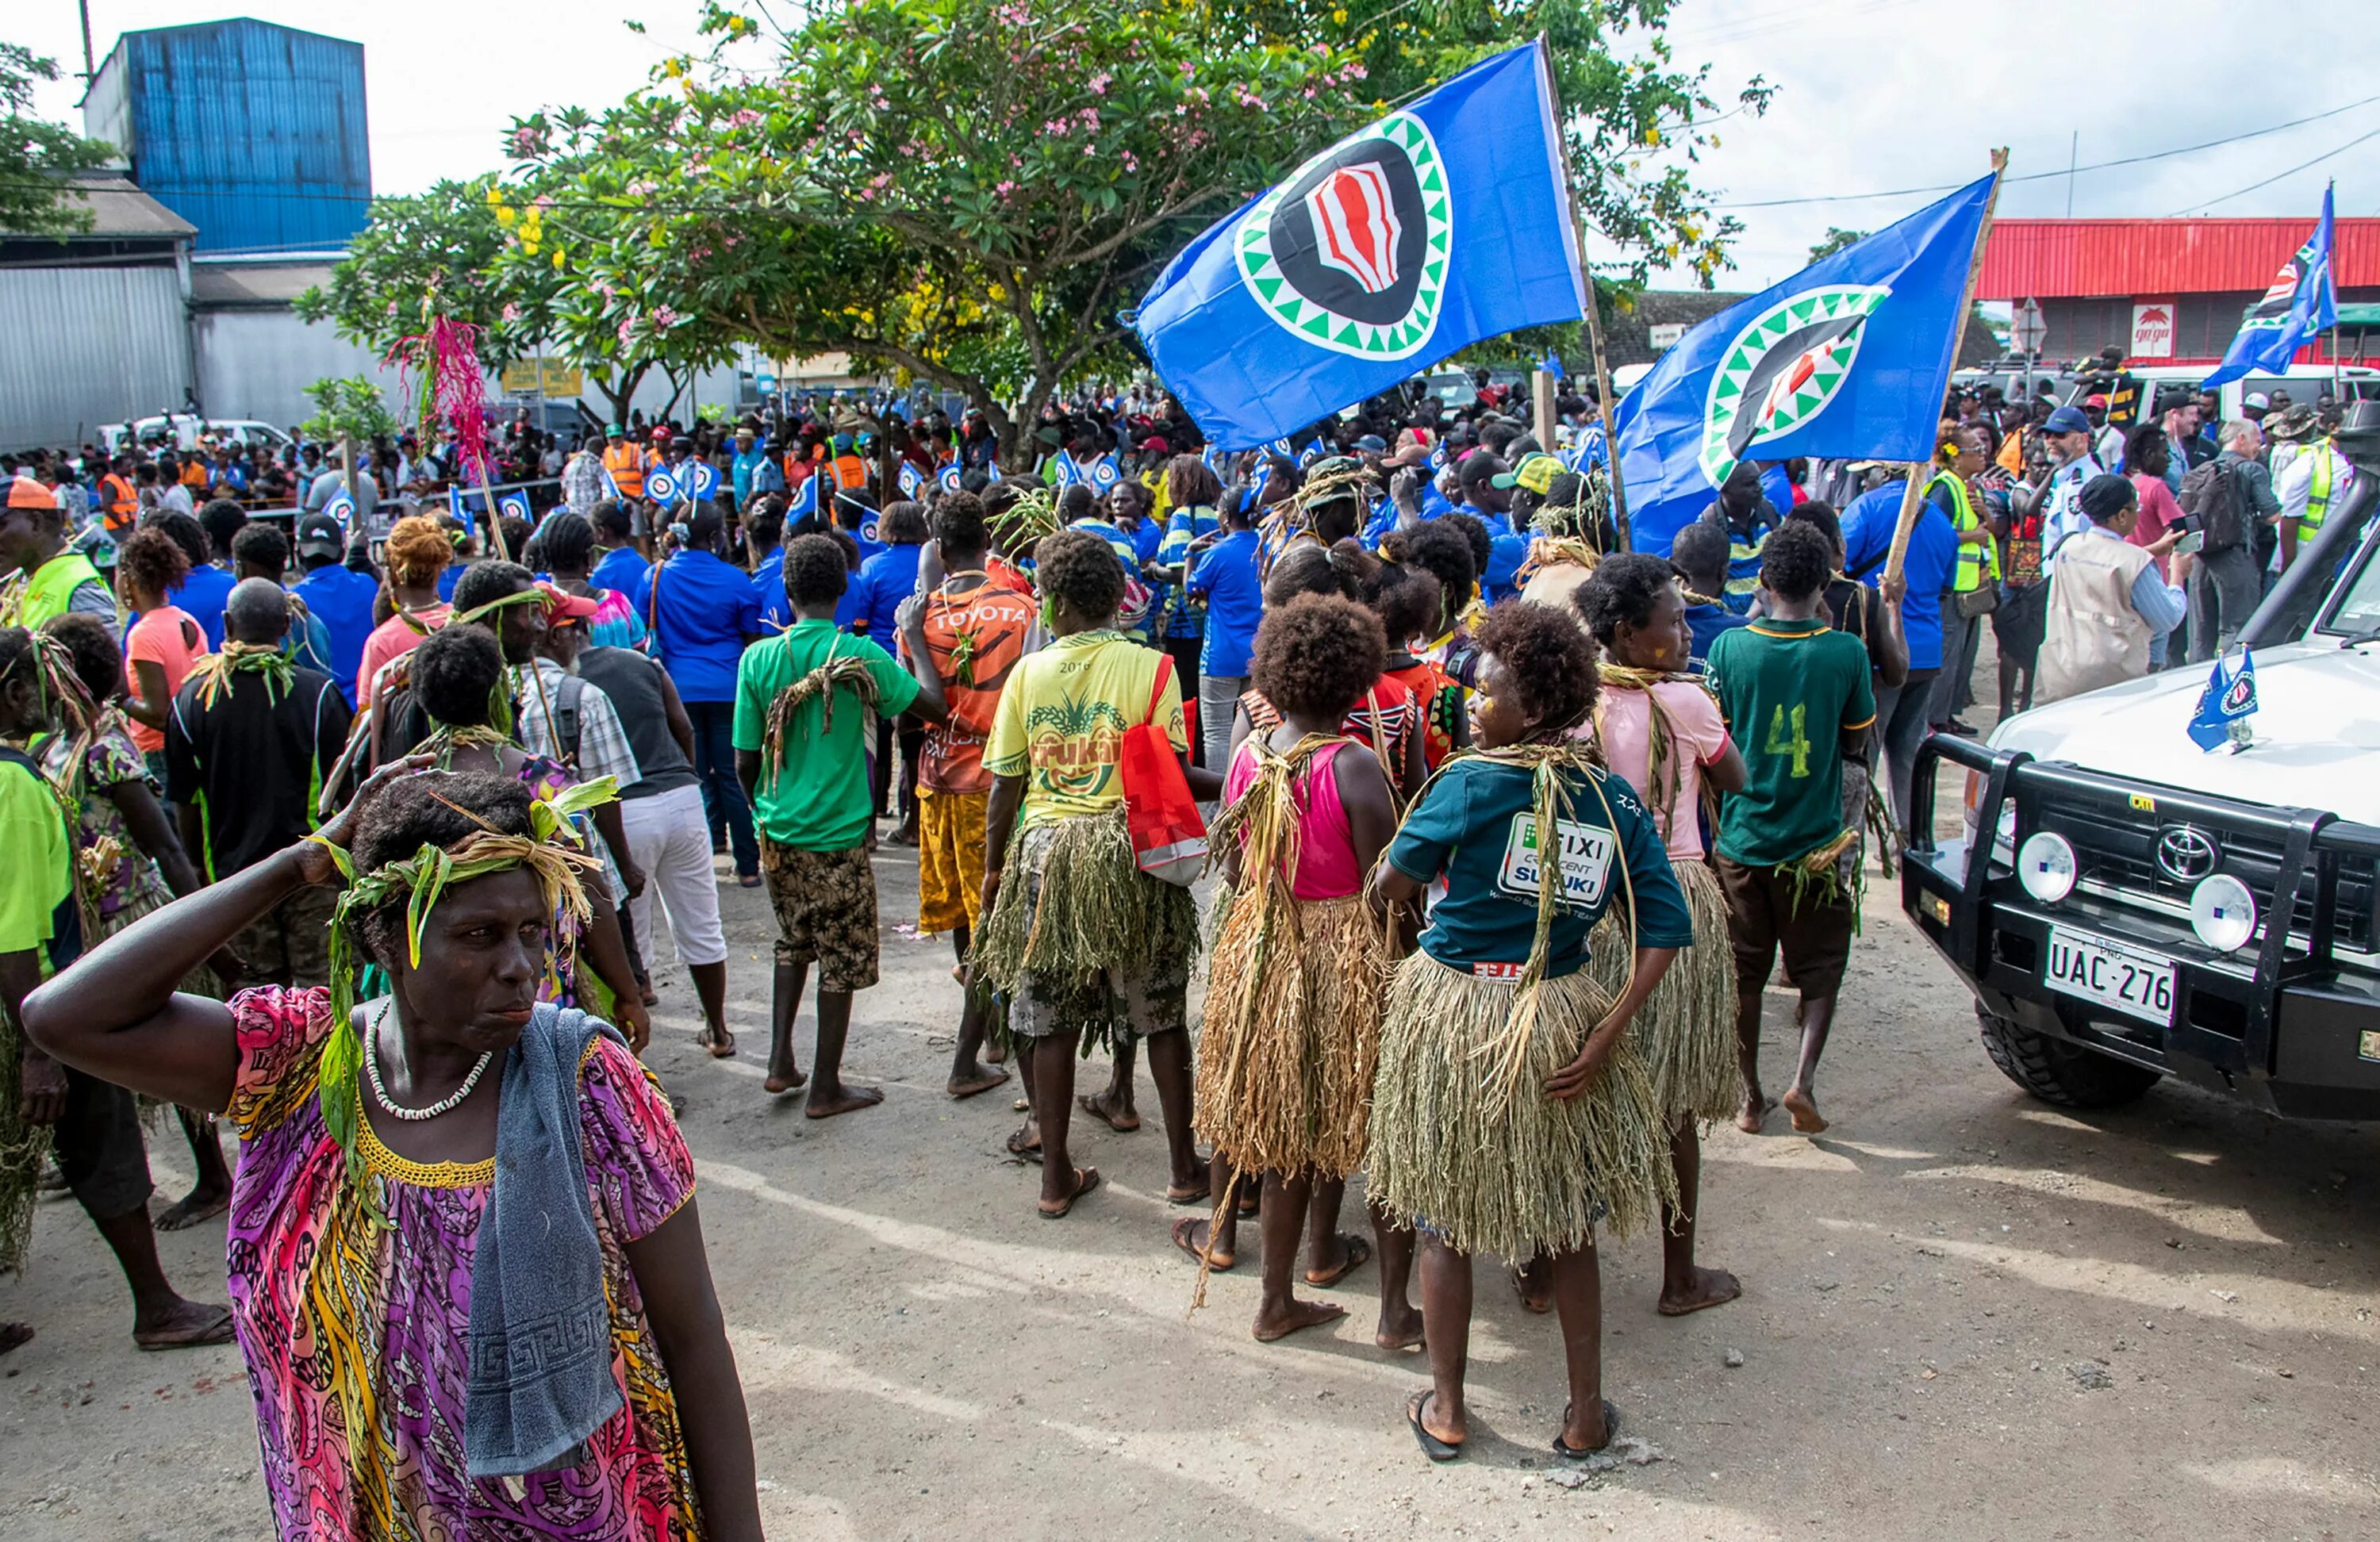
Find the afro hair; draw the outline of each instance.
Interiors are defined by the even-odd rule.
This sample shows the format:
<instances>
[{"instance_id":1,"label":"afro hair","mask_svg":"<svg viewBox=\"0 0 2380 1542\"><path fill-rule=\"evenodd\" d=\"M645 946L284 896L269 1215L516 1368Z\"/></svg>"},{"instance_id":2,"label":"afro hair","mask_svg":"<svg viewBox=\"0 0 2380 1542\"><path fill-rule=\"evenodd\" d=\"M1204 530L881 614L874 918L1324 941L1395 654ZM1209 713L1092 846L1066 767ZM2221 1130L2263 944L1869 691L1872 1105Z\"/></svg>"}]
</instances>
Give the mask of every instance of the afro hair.
<instances>
[{"instance_id":1,"label":"afro hair","mask_svg":"<svg viewBox=\"0 0 2380 1542\"><path fill-rule=\"evenodd\" d=\"M94 701L103 703L115 697L124 686L124 659L111 625L95 615L79 612L55 616L43 623L42 629L66 645L79 680Z\"/></svg>"},{"instance_id":2,"label":"afro hair","mask_svg":"<svg viewBox=\"0 0 2380 1542\"><path fill-rule=\"evenodd\" d=\"M1400 650L1417 637L1434 633L1443 615L1443 591L1435 575L1416 565L1383 564L1366 587L1366 596L1394 646Z\"/></svg>"},{"instance_id":3,"label":"afro hair","mask_svg":"<svg viewBox=\"0 0 2380 1542\"><path fill-rule=\"evenodd\" d=\"M1335 726L1378 681L1387 662L1386 635L1376 614L1352 600L1326 594L1299 594L1276 606L1269 603L1256 637L1251 672L1257 687L1280 712Z\"/></svg>"},{"instance_id":4,"label":"afro hair","mask_svg":"<svg viewBox=\"0 0 2380 1542\"><path fill-rule=\"evenodd\" d=\"M1095 533L1068 528L1041 540L1037 552L1037 582L1044 596L1073 610L1080 620L1100 625L1112 616L1125 595L1125 574L1108 540Z\"/></svg>"},{"instance_id":5,"label":"afro hair","mask_svg":"<svg viewBox=\"0 0 2380 1542\"><path fill-rule=\"evenodd\" d=\"M410 686L419 705L434 722L455 728L485 726L490 722L492 700L504 675L504 656L496 637L486 627L451 625L425 638L414 650L409 664Z\"/></svg>"},{"instance_id":6,"label":"afro hair","mask_svg":"<svg viewBox=\"0 0 2380 1542\"><path fill-rule=\"evenodd\" d=\"M1477 582L1480 565L1466 537L1446 517L1393 532L1383 549L1393 552L1395 559L1427 571L1436 577L1441 589L1445 613L1452 613L1468 601Z\"/></svg>"},{"instance_id":7,"label":"afro hair","mask_svg":"<svg viewBox=\"0 0 2380 1542\"><path fill-rule=\"evenodd\" d=\"M1595 644L1581 625L1565 609L1515 601L1493 607L1472 638L1484 659L1493 659L1501 668L1505 691L1514 696L1538 738L1567 731L1586 720L1598 692Z\"/></svg>"},{"instance_id":8,"label":"afro hair","mask_svg":"<svg viewBox=\"0 0 2380 1542\"><path fill-rule=\"evenodd\" d=\"M1786 521L1771 533L1762 548L1761 583L1775 597L1789 603L1800 603L1821 592L1832 575L1832 547L1816 526L1804 522Z\"/></svg>"},{"instance_id":9,"label":"afro hair","mask_svg":"<svg viewBox=\"0 0 2380 1542\"><path fill-rule=\"evenodd\" d=\"M444 776L407 778L389 783L360 812L349 850L358 872L368 872L416 855L424 844L449 847L483 830L523 836L530 832L530 789L514 777L492 772L472 772ZM363 916L358 929L365 947L382 966L393 966L404 954L399 928L408 897L402 890L385 905ZM421 644L424 650L439 637L477 633L468 627L443 632Z\"/></svg>"},{"instance_id":10,"label":"afro hair","mask_svg":"<svg viewBox=\"0 0 2380 1542\"><path fill-rule=\"evenodd\" d=\"M516 563L496 560L473 563L457 578L451 601L455 614L465 614L499 601L504 600L532 587L536 580L529 569Z\"/></svg>"},{"instance_id":11,"label":"afro hair","mask_svg":"<svg viewBox=\"0 0 2380 1542\"><path fill-rule=\"evenodd\" d=\"M787 597L795 606L808 609L833 605L848 589L849 575L844 548L828 535L811 534L797 537L785 546L783 577Z\"/></svg>"},{"instance_id":12,"label":"afro hair","mask_svg":"<svg viewBox=\"0 0 2380 1542\"><path fill-rule=\"evenodd\" d=\"M1584 583L1572 591L1572 600L1591 634L1607 648L1611 645L1621 625L1642 628L1648 621L1663 592L1675 583L1675 571L1667 560L1640 552L1620 552L1603 558Z\"/></svg>"},{"instance_id":13,"label":"afro hair","mask_svg":"<svg viewBox=\"0 0 2380 1542\"><path fill-rule=\"evenodd\" d=\"M1268 610L1300 595L1329 595L1357 601L1380 564L1352 539L1344 539L1327 548L1305 541L1287 549L1275 562L1263 586L1263 601Z\"/></svg>"},{"instance_id":14,"label":"afro hair","mask_svg":"<svg viewBox=\"0 0 2380 1542\"><path fill-rule=\"evenodd\" d=\"M142 594L162 598L182 582L192 567L188 554L167 531L153 525L144 525L130 535L117 554L117 571Z\"/></svg>"},{"instance_id":15,"label":"afro hair","mask_svg":"<svg viewBox=\"0 0 2380 1542\"><path fill-rule=\"evenodd\" d=\"M945 494L934 506L930 519L934 538L947 555L982 554L989 540L984 502L973 493L962 491Z\"/></svg>"}]
</instances>

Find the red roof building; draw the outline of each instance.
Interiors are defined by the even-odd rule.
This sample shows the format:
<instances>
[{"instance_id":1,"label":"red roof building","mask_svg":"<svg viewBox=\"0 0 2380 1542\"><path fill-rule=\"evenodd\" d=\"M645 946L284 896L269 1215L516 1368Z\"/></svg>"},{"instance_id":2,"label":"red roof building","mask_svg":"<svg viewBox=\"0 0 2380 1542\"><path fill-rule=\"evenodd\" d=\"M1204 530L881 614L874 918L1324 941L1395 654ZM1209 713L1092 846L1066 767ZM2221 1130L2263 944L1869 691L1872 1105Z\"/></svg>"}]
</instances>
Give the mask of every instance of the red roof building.
<instances>
[{"instance_id":1,"label":"red roof building","mask_svg":"<svg viewBox=\"0 0 2380 1542\"><path fill-rule=\"evenodd\" d=\"M2123 347L2133 364L2186 364L2219 362L2243 316L2309 236L2314 224L2312 214L2286 219L1998 220L1992 226L1975 293L1979 300L2038 301L2048 327L2044 358L2078 360L2111 345ZM2334 280L2340 305L2380 301L2380 218L2338 218L2334 230ZM2301 362L2330 362L2326 335L2300 352ZM2352 361L2362 344L2351 332L2342 341L2342 352Z\"/></svg>"}]
</instances>

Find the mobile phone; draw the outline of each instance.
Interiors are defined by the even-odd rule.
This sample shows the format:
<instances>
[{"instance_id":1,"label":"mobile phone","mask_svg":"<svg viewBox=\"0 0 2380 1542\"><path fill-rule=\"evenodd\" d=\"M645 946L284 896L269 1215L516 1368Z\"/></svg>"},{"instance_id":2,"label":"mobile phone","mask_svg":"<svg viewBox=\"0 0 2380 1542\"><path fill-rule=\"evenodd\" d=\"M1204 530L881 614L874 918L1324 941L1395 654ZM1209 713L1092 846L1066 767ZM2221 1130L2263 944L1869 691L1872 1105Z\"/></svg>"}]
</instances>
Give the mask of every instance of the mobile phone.
<instances>
[{"instance_id":1,"label":"mobile phone","mask_svg":"<svg viewBox=\"0 0 2380 1542\"><path fill-rule=\"evenodd\" d=\"M2204 542L2204 535L2202 530L2192 529L2173 548L2172 554L2180 555L2194 554L2202 549Z\"/></svg>"}]
</instances>

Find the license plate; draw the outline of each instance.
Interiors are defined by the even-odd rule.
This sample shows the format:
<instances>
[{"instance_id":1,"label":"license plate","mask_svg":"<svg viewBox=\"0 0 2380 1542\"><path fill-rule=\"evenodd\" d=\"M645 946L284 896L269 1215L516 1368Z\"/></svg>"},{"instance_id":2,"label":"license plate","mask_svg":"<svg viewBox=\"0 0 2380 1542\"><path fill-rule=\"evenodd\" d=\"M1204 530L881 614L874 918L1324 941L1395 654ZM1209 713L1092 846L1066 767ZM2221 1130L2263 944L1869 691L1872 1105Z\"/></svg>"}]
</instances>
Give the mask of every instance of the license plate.
<instances>
[{"instance_id":1,"label":"license plate","mask_svg":"<svg viewBox=\"0 0 2380 1542\"><path fill-rule=\"evenodd\" d=\"M2050 932L2043 981L2049 990L2097 1003L2159 1026L2171 1026L2176 972L2172 961L2095 938L2054 929Z\"/></svg>"}]
</instances>

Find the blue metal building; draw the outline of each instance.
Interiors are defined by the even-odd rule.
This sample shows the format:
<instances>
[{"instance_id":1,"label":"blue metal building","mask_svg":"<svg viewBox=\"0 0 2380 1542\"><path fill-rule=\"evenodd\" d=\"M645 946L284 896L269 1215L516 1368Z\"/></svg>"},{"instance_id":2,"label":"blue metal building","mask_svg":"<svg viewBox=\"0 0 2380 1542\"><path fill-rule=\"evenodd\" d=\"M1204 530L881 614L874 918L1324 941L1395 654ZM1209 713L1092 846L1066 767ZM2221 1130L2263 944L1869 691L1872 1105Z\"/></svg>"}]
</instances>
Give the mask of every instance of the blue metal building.
<instances>
[{"instance_id":1,"label":"blue metal building","mask_svg":"<svg viewBox=\"0 0 2380 1542\"><path fill-rule=\"evenodd\" d=\"M121 147L138 188L197 227L197 253L338 250L367 223L370 190L363 49L361 44L244 18L122 34L93 79L83 103L86 133Z\"/></svg>"}]
</instances>

